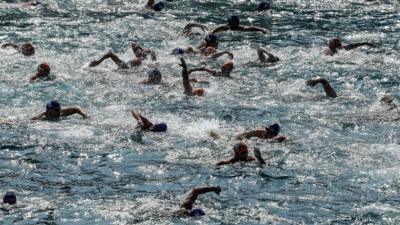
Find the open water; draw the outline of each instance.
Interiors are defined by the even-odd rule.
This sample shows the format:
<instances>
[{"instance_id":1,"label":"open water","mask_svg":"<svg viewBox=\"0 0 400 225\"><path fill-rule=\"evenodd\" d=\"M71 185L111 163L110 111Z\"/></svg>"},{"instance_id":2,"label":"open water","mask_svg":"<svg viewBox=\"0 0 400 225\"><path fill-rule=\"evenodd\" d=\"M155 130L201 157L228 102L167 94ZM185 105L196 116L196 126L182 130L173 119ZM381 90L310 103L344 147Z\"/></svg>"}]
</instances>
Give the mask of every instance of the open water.
<instances>
[{"instance_id":1,"label":"open water","mask_svg":"<svg viewBox=\"0 0 400 225\"><path fill-rule=\"evenodd\" d=\"M49 0L49 9L19 9L15 1L0 1L0 43L30 41L37 47L34 57L23 57L10 49L0 49L0 119L18 121L13 125L0 125L0 194L14 190L19 198L17 206L1 206L0 222L6 224L272 224L400 224L400 135L398 111L389 110L378 100L387 93L400 100L400 38L400 3L396 0L274 0L272 13L253 13L258 1L250 0L182 0L169 3L163 11L158 13L143 10L144 1L92 0ZM234 79L211 78L201 72L193 76L210 80L207 96L201 97L184 97L178 58L169 54L173 48L199 44L197 39L191 40L179 34L187 22L200 22L211 27L223 24L230 13L240 15L242 24L260 26L269 30L268 34L227 32L220 34L220 48L232 51L235 55ZM279 122L282 127L281 133L290 139L289 143L271 144L255 139L248 140L247 145L259 147L268 164L262 168L256 163L229 165L217 169L216 161L231 158L235 135L243 131L262 127L271 122ZM157 51L158 61L130 71L120 71L109 61L95 68L88 68L88 62L111 50L127 61L133 56L128 46L132 41ZM208 215L201 218L171 218L169 212L179 206L180 201L192 187L218 184L223 189L220 196L210 193L200 196L195 205L204 209ZM44 110L47 100L58 99L63 106L81 106L92 117L87 120L74 116L56 122L32 122L28 119ZM165 134L140 133L135 130L136 123L129 112L134 108L156 122L168 122L169 130ZM329 39L336 36L342 37L343 44L366 41L376 43L376 48L363 47L328 57L321 54ZM326 78L338 92L339 98L327 100L321 86L307 87L304 81L318 76ZM50 64L55 80L29 84L29 77L36 72L37 65L45 60ZM282 60L269 67L255 63L257 46L265 47ZM139 84L146 76L147 67L158 66L163 74L164 84L157 86ZM226 58L211 61L201 57L187 57L189 66L207 65L217 69ZM211 131L220 135L217 139L210 136Z\"/></svg>"}]
</instances>

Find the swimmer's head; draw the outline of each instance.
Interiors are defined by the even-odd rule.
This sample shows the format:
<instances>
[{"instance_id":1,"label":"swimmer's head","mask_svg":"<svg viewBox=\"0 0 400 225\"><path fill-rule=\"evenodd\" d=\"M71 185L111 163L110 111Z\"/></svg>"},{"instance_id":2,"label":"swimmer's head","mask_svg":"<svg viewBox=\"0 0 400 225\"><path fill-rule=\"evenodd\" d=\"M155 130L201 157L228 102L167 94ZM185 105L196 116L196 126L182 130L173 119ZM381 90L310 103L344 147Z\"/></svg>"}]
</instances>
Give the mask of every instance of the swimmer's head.
<instances>
[{"instance_id":1,"label":"swimmer's head","mask_svg":"<svg viewBox=\"0 0 400 225\"><path fill-rule=\"evenodd\" d=\"M17 200L16 196L14 192L8 192L4 195L3 199L3 203L6 204L8 204L13 205L11 204L16 204Z\"/></svg>"},{"instance_id":2,"label":"swimmer's head","mask_svg":"<svg viewBox=\"0 0 400 225\"><path fill-rule=\"evenodd\" d=\"M48 102L46 106L46 116L51 117L59 117L61 112L61 106L58 101L54 100Z\"/></svg>"},{"instance_id":3,"label":"swimmer's head","mask_svg":"<svg viewBox=\"0 0 400 225\"><path fill-rule=\"evenodd\" d=\"M35 53L35 49L34 46L30 43L24 43L26 44L22 44L21 47L21 53L26 56L31 56Z\"/></svg>"},{"instance_id":4,"label":"swimmer's head","mask_svg":"<svg viewBox=\"0 0 400 225\"><path fill-rule=\"evenodd\" d=\"M151 69L147 71L148 77L149 84L150 83L154 84L158 84L160 83L162 79L162 75L160 71L156 68L152 68L154 69Z\"/></svg>"},{"instance_id":5,"label":"swimmer's head","mask_svg":"<svg viewBox=\"0 0 400 225\"><path fill-rule=\"evenodd\" d=\"M160 2L157 3L152 6L152 7L154 11L161 11L164 7L164 3Z\"/></svg>"},{"instance_id":6,"label":"swimmer's head","mask_svg":"<svg viewBox=\"0 0 400 225\"><path fill-rule=\"evenodd\" d=\"M173 49L172 54L177 55L184 54L184 50L183 49L178 47L178 48Z\"/></svg>"},{"instance_id":7,"label":"swimmer's head","mask_svg":"<svg viewBox=\"0 0 400 225\"><path fill-rule=\"evenodd\" d=\"M151 129L151 131L156 132L166 132L167 130L167 124L163 123L157 123L159 124L155 124Z\"/></svg>"},{"instance_id":8,"label":"swimmer's head","mask_svg":"<svg viewBox=\"0 0 400 225\"><path fill-rule=\"evenodd\" d=\"M237 29L239 27L240 21L239 17L235 15L231 15L233 16L228 17L228 24L231 28L232 29Z\"/></svg>"},{"instance_id":9,"label":"swimmer's head","mask_svg":"<svg viewBox=\"0 0 400 225\"><path fill-rule=\"evenodd\" d=\"M248 156L248 150L247 146L244 142L240 142L236 144L235 143L233 151L234 149L235 158L241 161L243 161L247 160Z\"/></svg>"},{"instance_id":10,"label":"swimmer's head","mask_svg":"<svg viewBox=\"0 0 400 225\"><path fill-rule=\"evenodd\" d=\"M274 136L277 136L279 134L280 130L280 125L276 123L268 125L265 129Z\"/></svg>"},{"instance_id":11,"label":"swimmer's head","mask_svg":"<svg viewBox=\"0 0 400 225\"><path fill-rule=\"evenodd\" d=\"M262 11L271 9L271 7L270 3L269 3L265 1L260 3L259 2L257 9L257 11Z\"/></svg>"},{"instance_id":12,"label":"swimmer's head","mask_svg":"<svg viewBox=\"0 0 400 225\"><path fill-rule=\"evenodd\" d=\"M330 40L329 43L329 48L332 49L340 48L342 47L341 40L338 38L334 38Z\"/></svg>"},{"instance_id":13,"label":"swimmer's head","mask_svg":"<svg viewBox=\"0 0 400 225\"><path fill-rule=\"evenodd\" d=\"M38 66L37 71L37 75L40 76L48 76L50 73L50 68L48 64L46 63L42 63Z\"/></svg>"},{"instance_id":14,"label":"swimmer's head","mask_svg":"<svg viewBox=\"0 0 400 225\"><path fill-rule=\"evenodd\" d=\"M221 73L225 76L230 76L230 74L232 71L234 67L234 63L232 61L228 61L224 63L221 67Z\"/></svg>"},{"instance_id":15,"label":"swimmer's head","mask_svg":"<svg viewBox=\"0 0 400 225\"><path fill-rule=\"evenodd\" d=\"M189 216L192 217L197 217L206 215L204 211L200 208L195 208L191 210L190 209Z\"/></svg>"},{"instance_id":16,"label":"swimmer's head","mask_svg":"<svg viewBox=\"0 0 400 225\"><path fill-rule=\"evenodd\" d=\"M218 37L216 35L210 34L206 36L205 39L206 47L212 47L217 48L218 46Z\"/></svg>"}]
</instances>

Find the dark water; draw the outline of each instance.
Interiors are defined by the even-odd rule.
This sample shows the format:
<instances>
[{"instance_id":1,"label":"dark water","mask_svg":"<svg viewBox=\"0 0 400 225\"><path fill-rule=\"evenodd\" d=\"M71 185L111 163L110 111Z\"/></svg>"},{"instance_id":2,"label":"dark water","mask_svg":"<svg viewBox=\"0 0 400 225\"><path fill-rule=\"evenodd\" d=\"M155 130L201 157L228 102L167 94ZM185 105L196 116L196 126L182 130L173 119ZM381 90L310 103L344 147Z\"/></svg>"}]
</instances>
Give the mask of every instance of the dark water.
<instances>
[{"instance_id":1,"label":"dark water","mask_svg":"<svg viewBox=\"0 0 400 225\"><path fill-rule=\"evenodd\" d=\"M49 1L50 9L18 9L13 1L2 1L0 12L0 43L32 41L37 48L36 56L25 58L11 50L0 49L0 119L18 121L15 125L0 125L0 192L13 191L18 193L18 205L0 210L0 221L6 224L400 224L399 169L400 151L399 122L393 121L399 112L387 110L378 100L386 93L399 99L400 5L398 1L273 1L273 13L253 13L257 1L174 1L161 13L143 11L144 1L76 1ZM199 98L183 96L178 58L168 55L172 48L198 44L198 40L190 40L178 34L186 23L196 21L213 27L225 22L226 16L233 13L241 16L243 24L252 24L269 29L269 34L227 32L220 36L220 49L228 49L235 54L235 67L232 80L213 78L201 73L195 76L210 80L207 97ZM262 168L256 164L215 167L217 161L231 157L236 134L245 130L262 127L271 122L280 122L283 135L289 136L290 142L283 144L268 144L264 141L254 139L247 141L248 145L259 147L268 165ZM111 50L127 60L133 55L127 45L134 40L157 51L158 61L127 72L120 71L109 61L96 68L88 68L88 62ZM210 193L201 196L195 204L206 211L207 216L199 219L172 219L169 214L192 187L219 184L222 189L221 197ZM57 99L65 106L79 105L92 116L87 121L75 116L56 122L31 122L27 119L42 111L47 101ZM136 124L129 112L133 109L141 111L153 121L166 121L170 128L166 134L135 133ZM339 35L345 44L366 41L376 43L376 48L362 47L352 51L342 51L333 57L322 56L321 52L330 38ZM317 76L328 78L340 97L326 100L322 87L308 88L303 81ZM35 73L37 65L46 60L56 77L55 81L29 84L29 76ZM257 57L255 49L258 45L265 47L282 59L278 64L268 67L252 63ZM147 66L158 66L163 74L164 85L151 87L138 83L146 77ZM187 59L190 66L208 65L216 69L224 62L224 58L213 61L194 57ZM211 130L219 134L219 139L210 138Z\"/></svg>"}]
</instances>

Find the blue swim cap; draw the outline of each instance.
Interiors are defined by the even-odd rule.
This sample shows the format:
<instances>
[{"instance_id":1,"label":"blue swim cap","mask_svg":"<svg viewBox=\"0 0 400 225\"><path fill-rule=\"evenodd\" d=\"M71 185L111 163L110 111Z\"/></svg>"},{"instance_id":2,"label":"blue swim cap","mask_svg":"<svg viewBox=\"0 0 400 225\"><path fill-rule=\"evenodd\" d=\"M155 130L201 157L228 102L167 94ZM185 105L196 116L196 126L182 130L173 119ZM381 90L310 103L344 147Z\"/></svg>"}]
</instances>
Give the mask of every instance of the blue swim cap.
<instances>
[{"instance_id":1,"label":"blue swim cap","mask_svg":"<svg viewBox=\"0 0 400 225\"><path fill-rule=\"evenodd\" d=\"M180 54L184 54L184 50L181 48L176 48L173 50L173 54L177 54L176 55Z\"/></svg>"},{"instance_id":2,"label":"blue swim cap","mask_svg":"<svg viewBox=\"0 0 400 225\"><path fill-rule=\"evenodd\" d=\"M200 208L195 208L191 210L189 214L190 217L204 216L205 214L205 212Z\"/></svg>"},{"instance_id":3,"label":"blue swim cap","mask_svg":"<svg viewBox=\"0 0 400 225\"><path fill-rule=\"evenodd\" d=\"M16 204L17 198L16 200L16 196L14 192L8 192L4 195L3 199L3 203L14 204Z\"/></svg>"},{"instance_id":4,"label":"blue swim cap","mask_svg":"<svg viewBox=\"0 0 400 225\"><path fill-rule=\"evenodd\" d=\"M257 6L257 10L269 10L271 7L270 3L264 1L264 2L259 3L258 8Z\"/></svg>"},{"instance_id":5,"label":"blue swim cap","mask_svg":"<svg viewBox=\"0 0 400 225\"><path fill-rule=\"evenodd\" d=\"M161 11L164 7L164 3L160 2L157 3L152 6L153 10L157 11Z\"/></svg>"},{"instance_id":6,"label":"blue swim cap","mask_svg":"<svg viewBox=\"0 0 400 225\"><path fill-rule=\"evenodd\" d=\"M154 68L147 71L148 75L148 80L153 83L160 83L162 78L161 72L156 68Z\"/></svg>"},{"instance_id":7,"label":"blue swim cap","mask_svg":"<svg viewBox=\"0 0 400 225\"><path fill-rule=\"evenodd\" d=\"M163 123L157 123L159 124L155 124L151 130L151 131L156 132L166 132L167 130L167 124Z\"/></svg>"},{"instance_id":8,"label":"blue swim cap","mask_svg":"<svg viewBox=\"0 0 400 225\"><path fill-rule=\"evenodd\" d=\"M215 42L217 43L218 41L218 37L216 35L210 34L206 36L205 39L206 43Z\"/></svg>"},{"instance_id":9,"label":"blue swim cap","mask_svg":"<svg viewBox=\"0 0 400 225\"><path fill-rule=\"evenodd\" d=\"M270 132L275 135L278 135L280 131L280 125L276 123L269 125L266 127L266 130Z\"/></svg>"},{"instance_id":10,"label":"blue swim cap","mask_svg":"<svg viewBox=\"0 0 400 225\"><path fill-rule=\"evenodd\" d=\"M61 109L61 105L55 100L51 100L53 101L48 102L46 106L46 108L47 110L52 109Z\"/></svg>"}]
</instances>

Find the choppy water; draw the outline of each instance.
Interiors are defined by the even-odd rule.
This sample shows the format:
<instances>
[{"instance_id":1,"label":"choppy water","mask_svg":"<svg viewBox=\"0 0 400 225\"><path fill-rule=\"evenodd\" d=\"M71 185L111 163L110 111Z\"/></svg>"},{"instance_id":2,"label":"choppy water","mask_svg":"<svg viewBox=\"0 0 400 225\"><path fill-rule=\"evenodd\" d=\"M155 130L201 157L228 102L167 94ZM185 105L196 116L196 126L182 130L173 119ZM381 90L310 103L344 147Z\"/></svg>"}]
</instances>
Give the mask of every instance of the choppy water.
<instances>
[{"instance_id":1,"label":"choppy water","mask_svg":"<svg viewBox=\"0 0 400 225\"><path fill-rule=\"evenodd\" d=\"M400 3L394 0L366 2L360 0L338 1L289 0L273 2L273 14L252 12L257 1L195 1L189 0L170 2L162 13L145 12L142 7L145 1L90 1L75 0L71 1L49 1L50 9L29 10L12 7L0 9L0 43L32 41L37 48L36 56L25 58L11 50L0 50L0 118L21 121L12 126L0 125L0 192L17 191L19 204L0 211L0 223L9 224L297 224L400 224L400 157L399 122L390 121L397 113L388 111L378 100L386 92L399 99ZM179 35L184 25L191 21L201 22L213 27L224 22L229 13L240 14L243 24L254 24L270 30L269 35L227 32L221 35L220 49L228 49L234 53L236 66L232 80L209 78L204 74L196 75L210 80L207 97L184 97L178 59L168 54L174 47L196 45L199 40L189 40ZM290 138L290 143L270 144L254 139L248 141L249 146L259 146L269 165L261 168L256 164L215 167L217 161L231 157L236 134L271 122L281 122L283 134ZM94 69L87 67L88 62L111 50L128 60L132 54L127 45L134 40L157 51L158 64L164 76L164 86L148 86L138 83L146 77L146 65L127 73L121 72L109 61ZM168 215L193 186L220 185L222 189L221 197L211 193L201 196L195 204L206 210L208 216L198 219L173 219ZM43 110L46 102L56 98L64 105L79 105L91 115L91 119L83 120L76 116L56 122L29 122L29 118ZM138 133L134 130L136 125L129 112L133 109L138 109L154 121L166 121L170 128L166 134ZM333 57L325 57L320 53L332 36L341 36L344 43L366 41L377 43L378 47L343 51ZM248 63L257 59L255 50L257 46L264 46L283 60L274 66L265 67ZM326 77L340 96L335 99L325 99L322 87L306 88L304 81L317 76ZM29 76L35 73L37 65L46 60L56 77L56 81L28 84ZM208 64L216 69L223 62L223 58L214 62L195 57L187 59L191 66ZM208 135L212 130L222 137L215 140ZM10 4L17 1L1 1Z\"/></svg>"}]
</instances>

